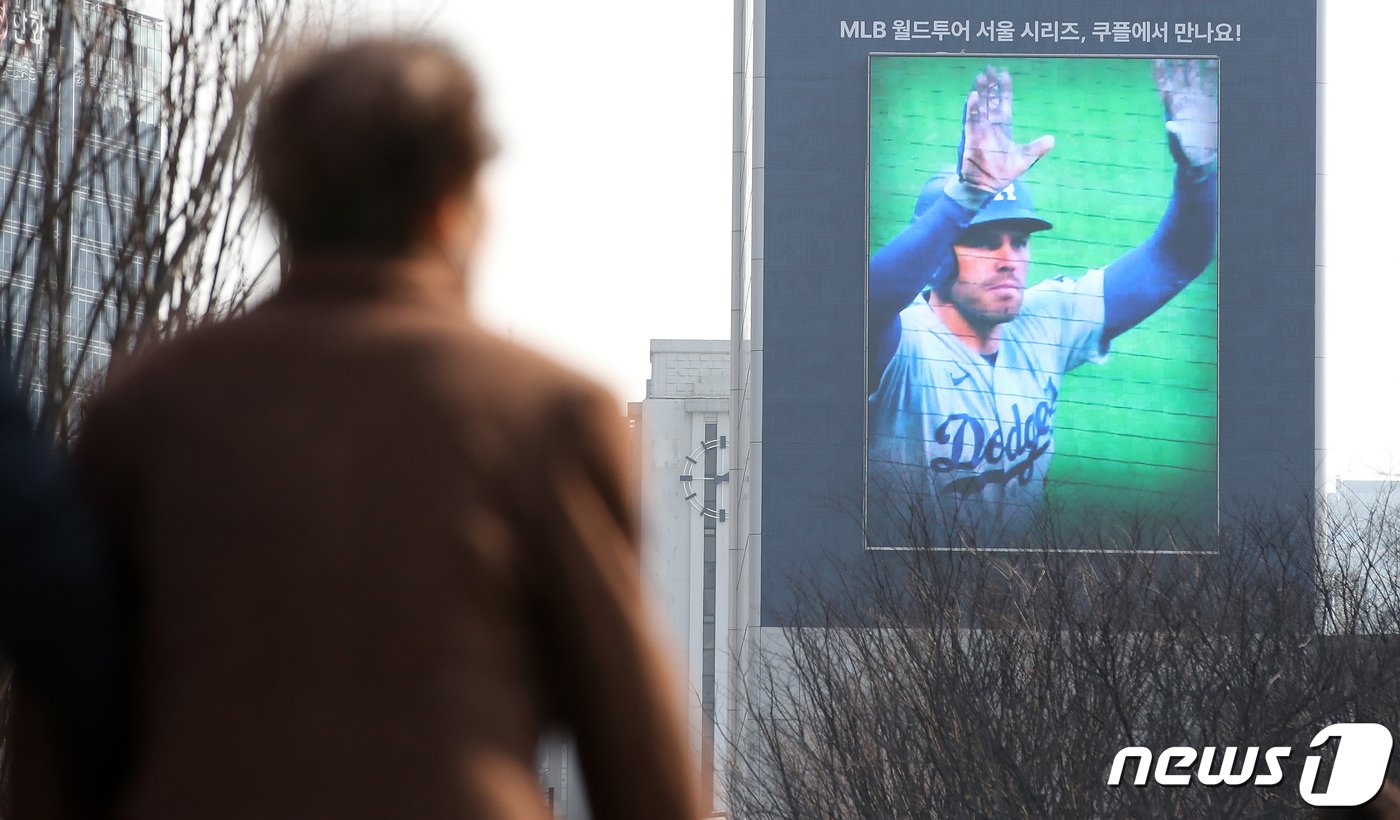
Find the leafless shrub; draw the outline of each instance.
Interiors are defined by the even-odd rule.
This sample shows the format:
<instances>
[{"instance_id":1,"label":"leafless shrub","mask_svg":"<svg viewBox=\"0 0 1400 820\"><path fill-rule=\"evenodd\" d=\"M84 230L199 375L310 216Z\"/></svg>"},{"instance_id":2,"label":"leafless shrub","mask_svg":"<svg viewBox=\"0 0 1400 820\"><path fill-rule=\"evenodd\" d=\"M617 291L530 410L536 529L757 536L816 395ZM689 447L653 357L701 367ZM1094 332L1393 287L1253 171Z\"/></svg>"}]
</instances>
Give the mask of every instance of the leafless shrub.
<instances>
[{"instance_id":1,"label":"leafless shrub","mask_svg":"<svg viewBox=\"0 0 1400 820\"><path fill-rule=\"evenodd\" d=\"M729 784L733 813L738 818L1109 817L1223 817L1297 814L1308 809L1298 794L1299 766L1316 731L1338 721L1400 725L1400 520L1381 509L1299 509L1288 512L1253 511L1238 516L1180 555L1138 551L1130 539L1110 544L1121 552L1068 553L1043 532L1036 552L906 550L869 563L837 592L804 584L794 622L818 627L790 628L751 662ZM1117 750L1128 747L1292 746L1289 775L1278 788L1108 787L1108 773Z\"/></svg>"}]
</instances>

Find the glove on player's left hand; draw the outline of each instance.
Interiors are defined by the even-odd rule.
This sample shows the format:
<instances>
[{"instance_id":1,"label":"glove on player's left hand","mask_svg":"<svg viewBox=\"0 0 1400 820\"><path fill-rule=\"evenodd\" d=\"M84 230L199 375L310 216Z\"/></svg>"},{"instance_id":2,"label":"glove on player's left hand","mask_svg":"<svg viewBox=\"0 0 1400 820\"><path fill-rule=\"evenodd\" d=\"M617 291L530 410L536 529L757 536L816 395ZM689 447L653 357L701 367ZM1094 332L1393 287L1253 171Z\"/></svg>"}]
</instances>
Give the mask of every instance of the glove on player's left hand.
<instances>
[{"instance_id":1,"label":"glove on player's left hand","mask_svg":"<svg viewBox=\"0 0 1400 820\"><path fill-rule=\"evenodd\" d=\"M1208 166L1216 161L1218 138L1218 76L1214 61L1154 59L1154 78L1164 106L1171 152L1179 165L1201 168Z\"/></svg>"}]
</instances>

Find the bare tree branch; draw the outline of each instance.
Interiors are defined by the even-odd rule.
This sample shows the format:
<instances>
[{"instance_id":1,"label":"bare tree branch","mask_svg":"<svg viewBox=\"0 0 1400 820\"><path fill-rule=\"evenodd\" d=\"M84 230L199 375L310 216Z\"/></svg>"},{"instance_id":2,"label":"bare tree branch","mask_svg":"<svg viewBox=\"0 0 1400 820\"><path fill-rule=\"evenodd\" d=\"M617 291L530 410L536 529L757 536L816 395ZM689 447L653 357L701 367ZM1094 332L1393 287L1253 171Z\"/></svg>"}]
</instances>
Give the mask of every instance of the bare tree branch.
<instances>
[{"instance_id":1,"label":"bare tree branch","mask_svg":"<svg viewBox=\"0 0 1400 820\"><path fill-rule=\"evenodd\" d=\"M820 626L782 629L783 639L751 658L729 773L730 804L736 818L1113 817L1235 817L1306 813L1297 787L1302 756L1318 729L1349 720L1400 726L1400 507L1255 510L1224 523L1212 542L1166 561L1126 540L1100 544L1123 552L1085 556L1057 550L1065 537L1052 527L1039 535L1041 551L1010 558L1004 552L910 549L891 562L871 562L834 593L815 583L801 585L794 622ZM1111 788L1106 781L1115 752L1127 747L1289 746L1297 751L1279 788ZM912 544L948 543L911 523Z\"/></svg>"},{"instance_id":2,"label":"bare tree branch","mask_svg":"<svg viewBox=\"0 0 1400 820\"><path fill-rule=\"evenodd\" d=\"M254 195L249 140L253 114L266 87L278 74L284 49L293 36L312 45L326 33L305 23L328 13L335 0L305 3L282 0L166 0L163 19L136 13L130 0L0 0L0 347L30 391L41 434L58 447L68 446L78 431L83 400L99 388L113 359L132 354L150 343L247 308L279 269L276 242L263 228L264 208ZM9 673L0 663L0 730L5 728ZM0 731L0 806L8 781L8 760Z\"/></svg>"},{"instance_id":3,"label":"bare tree branch","mask_svg":"<svg viewBox=\"0 0 1400 820\"><path fill-rule=\"evenodd\" d=\"M248 147L251 118L264 88L279 70L279 57L292 36L304 37L303 20L324 13L329 3L295 4L291 0L169 1L164 20L135 13L125 0L11 0L0 63L0 237L0 321L17 371L33 392L42 432L57 444L68 444L75 432L82 400L100 385L110 361L157 340L247 307L276 267L275 247L263 230L263 205L250 193L253 174Z\"/></svg>"}]
</instances>

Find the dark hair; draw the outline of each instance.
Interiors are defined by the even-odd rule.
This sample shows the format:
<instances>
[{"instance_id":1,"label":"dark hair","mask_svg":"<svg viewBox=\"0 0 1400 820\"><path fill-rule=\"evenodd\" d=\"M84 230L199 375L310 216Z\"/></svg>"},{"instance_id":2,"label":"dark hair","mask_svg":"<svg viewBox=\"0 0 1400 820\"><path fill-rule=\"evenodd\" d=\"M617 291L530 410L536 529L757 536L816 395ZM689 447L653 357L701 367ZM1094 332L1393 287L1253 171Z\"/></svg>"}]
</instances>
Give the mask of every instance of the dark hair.
<instances>
[{"instance_id":1,"label":"dark hair","mask_svg":"<svg viewBox=\"0 0 1400 820\"><path fill-rule=\"evenodd\" d=\"M262 193L286 231L286 239L294 250L354 249L396 253L409 249L421 236L436 207L449 195L466 192L494 148L480 118L478 87L469 69L450 48L440 43L389 39L368 39L315 55L294 68L270 93L262 108L252 142Z\"/></svg>"}]
</instances>

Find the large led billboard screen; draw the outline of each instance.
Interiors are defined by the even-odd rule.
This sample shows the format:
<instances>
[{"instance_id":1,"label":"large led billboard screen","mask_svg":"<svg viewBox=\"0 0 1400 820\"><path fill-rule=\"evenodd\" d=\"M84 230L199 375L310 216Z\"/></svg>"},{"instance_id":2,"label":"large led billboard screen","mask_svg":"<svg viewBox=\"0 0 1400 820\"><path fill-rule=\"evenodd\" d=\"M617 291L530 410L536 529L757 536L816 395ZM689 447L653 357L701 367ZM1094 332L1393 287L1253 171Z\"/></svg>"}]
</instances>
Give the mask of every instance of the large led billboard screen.
<instances>
[{"instance_id":1,"label":"large led billboard screen","mask_svg":"<svg viewBox=\"0 0 1400 820\"><path fill-rule=\"evenodd\" d=\"M1049 515L1082 530L1086 519L1111 524L1126 518L1207 526L1217 514L1218 291L1215 258L1218 156L1218 59L876 55L869 61L869 283L867 299L867 539L871 546L1015 548ZM915 537L899 520L918 514L924 538Z\"/></svg>"},{"instance_id":2,"label":"large led billboard screen","mask_svg":"<svg viewBox=\"0 0 1400 820\"><path fill-rule=\"evenodd\" d=\"M752 166L738 215L748 220L736 307L752 306L753 381L761 386L753 440L760 455L761 621L782 624L796 599L795 585L835 589L854 567L901 562L905 548L1005 549L1011 562L1026 550L1159 552L1162 562L1203 560L1240 510L1307 501L1315 487L1317 9L1309 3L1101 0L1049 3L949 1L936 5L846 0L769 0L755 5L749 100L754 110Z\"/></svg>"}]
</instances>

